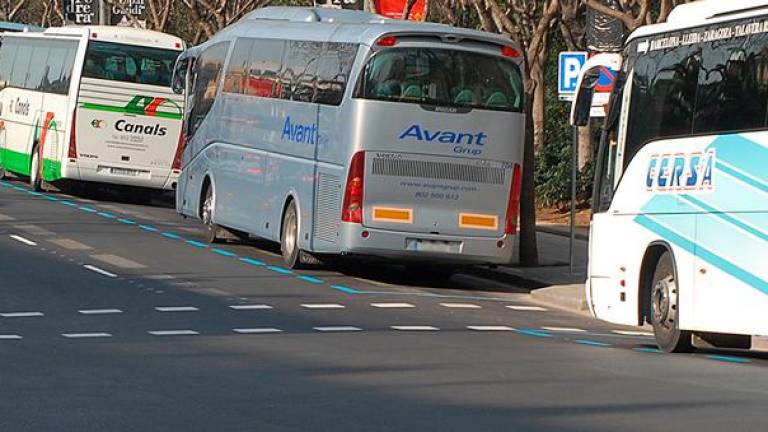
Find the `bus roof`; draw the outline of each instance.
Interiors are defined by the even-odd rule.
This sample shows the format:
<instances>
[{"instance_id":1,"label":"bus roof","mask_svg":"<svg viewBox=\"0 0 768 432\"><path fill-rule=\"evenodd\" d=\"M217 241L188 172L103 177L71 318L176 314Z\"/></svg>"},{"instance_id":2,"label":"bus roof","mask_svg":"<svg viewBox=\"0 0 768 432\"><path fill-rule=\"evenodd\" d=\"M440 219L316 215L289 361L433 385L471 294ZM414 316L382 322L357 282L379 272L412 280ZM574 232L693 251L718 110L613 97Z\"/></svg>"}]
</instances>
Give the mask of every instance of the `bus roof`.
<instances>
[{"instance_id":1,"label":"bus roof","mask_svg":"<svg viewBox=\"0 0 768 432\"><path fill-rule=\"evenodd\" d=\"M360 43L371 46L384 34L402 34L437 37L445 41L456 42L465 40L518 47L512 40L502 35L449 26L440 24L388 19L379 15L361 11L321 8L297 7L265 7L251 12L236 23L214 35L211 39L211 43L236 36L244 36L285 39L285 31L298 38L309 40Z\"/></svg>"},{"instance_id":2,"label":"bus roof","mask_svg":"<svg viewBox=\"0 0 768 432\"><path fill-rule=\"evenodd\" d=\"M741 18L749 18L768 14L768 2L764 0L741 0L734 2L719 0L699 0L694 2L680 5L674 8L665 23L644 26L639 28L628 37L627 44L635 39L704 25L730 21Z\"/></svg>"},{"instance_id":3,"label":"bus roof","mask_svg":"<svg viewBox=\"0 0 768 432\"><path fill-rule=\"evenodd\" d=\"M41 27L37 26L28 24L0 21L0 32L23 32L30 31L39 32L45 30Z\"/></svg>"},{"instance_id":4,"label":"bus roof","mask_svg":"<svg viewBox=\"0 0 768 432\"><path fill-rule=\"evenodd\" d=\"M92 40L121 43L132 45L150 46L159 48L175 50L182 50L184 47L183 39L175 36L150 30L128 27L106 26L65 26L63 27L52 27L45 30L42 34L45 36L66 36L84 38L89 38Z\"/></svg>"}]
</instances>

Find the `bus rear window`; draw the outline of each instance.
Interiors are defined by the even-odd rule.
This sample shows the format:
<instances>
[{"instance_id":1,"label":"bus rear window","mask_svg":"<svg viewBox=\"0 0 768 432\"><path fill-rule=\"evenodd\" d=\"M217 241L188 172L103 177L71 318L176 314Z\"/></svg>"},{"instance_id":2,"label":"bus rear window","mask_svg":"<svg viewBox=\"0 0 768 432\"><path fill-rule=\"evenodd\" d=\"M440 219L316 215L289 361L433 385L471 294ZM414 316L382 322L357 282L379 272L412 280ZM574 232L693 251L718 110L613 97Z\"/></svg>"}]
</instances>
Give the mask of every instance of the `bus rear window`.
<instances>
[{"instance_id":1,"label":"bus rear window","mask_svg":"<svg viewBox=\"0 0 768 432\"><path fill-rule=\"evenodd\" d=\"M518 66L510 60L500 57L465 51L425 48L392 48L377 54L370 60L358 89L357 97L371 99L405 103L518 112L522 111L524 98L523 82Z\"/></svg>"},{"instance_id":2,"label":"bus rear window","mask_svg":"<svg viewBox=\"0 0 768 432\"><path fill-rule=\"evenodd\" d=\"M180 51L170 50L100 41L89 41L83 72L83 77L133 83L155 85L167 87L171 86L172 69Z\"/></svg>"}]
</instances>

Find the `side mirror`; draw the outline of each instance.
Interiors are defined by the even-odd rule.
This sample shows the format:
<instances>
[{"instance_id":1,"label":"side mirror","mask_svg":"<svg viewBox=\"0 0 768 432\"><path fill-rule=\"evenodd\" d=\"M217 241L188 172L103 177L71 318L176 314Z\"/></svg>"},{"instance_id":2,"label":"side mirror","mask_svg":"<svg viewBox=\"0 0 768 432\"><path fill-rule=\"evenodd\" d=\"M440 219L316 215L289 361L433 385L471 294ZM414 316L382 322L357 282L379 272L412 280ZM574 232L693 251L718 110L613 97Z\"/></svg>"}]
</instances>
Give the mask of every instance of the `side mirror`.
<instances>
[{"instance_id":1,"label":"side mirror","mask_svg":"<svg viewBox=\"0 0 768 432\"><path fill-rule=\"evenodd\" d=\"M186 80L188 67L190 58L183 53L178 59L175 65L173 74L172 83L172 90L177 94L183 94L186 88Z\"/></svg>"},{"instance_id":2,"label":"side mirror","mask_svg":"<svg viewBox=\"0 0 768 432\"><path fill-rule=\"evenodd\" d=\"M585 73L580 80L576 96L573 102L570 122L572 126L586 126L589 122L595 88L600 76L600 68L596 67L589 70Z\"/></svg>"}]
</instances>

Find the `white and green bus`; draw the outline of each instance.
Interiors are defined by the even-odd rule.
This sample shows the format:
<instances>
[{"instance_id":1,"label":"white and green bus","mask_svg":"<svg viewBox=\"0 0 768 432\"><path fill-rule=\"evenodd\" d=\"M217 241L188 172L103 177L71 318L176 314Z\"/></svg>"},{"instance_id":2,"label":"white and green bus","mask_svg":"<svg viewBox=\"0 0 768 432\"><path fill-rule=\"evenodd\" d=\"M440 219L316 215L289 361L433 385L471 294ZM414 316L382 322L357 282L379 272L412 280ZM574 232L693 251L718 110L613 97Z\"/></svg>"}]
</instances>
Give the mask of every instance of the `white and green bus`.
<instances>
[{"instance_id":1,"label":"white and green bus","mask_svg":"<svg viewBox=\"0 0 768 432\"><path fill-rule=\"evenodd\" d=\"M31 186L39 190L45 183L66 182L86 182L154 189L174 189L180 172L181 129L184 97L171 91L172 68L178 55L184 48L182 40L174 36L140 29L109 27L64 27L51 28L39 33L4 34L0 51L0 178L7 172L29 177Z\"/></svg>"}]
</instances>

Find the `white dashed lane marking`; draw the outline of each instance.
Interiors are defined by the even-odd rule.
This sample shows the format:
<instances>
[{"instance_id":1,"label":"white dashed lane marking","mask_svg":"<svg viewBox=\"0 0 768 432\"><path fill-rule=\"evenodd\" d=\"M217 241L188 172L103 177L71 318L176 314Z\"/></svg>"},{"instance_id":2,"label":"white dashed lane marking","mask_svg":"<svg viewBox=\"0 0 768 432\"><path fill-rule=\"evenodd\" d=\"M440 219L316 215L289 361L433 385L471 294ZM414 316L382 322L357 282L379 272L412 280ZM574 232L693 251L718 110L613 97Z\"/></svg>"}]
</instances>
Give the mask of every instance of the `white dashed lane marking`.
<instances>
[{"instance_id":1,"label":"white dashed lane marking","mask_svg":"<svg viewBox=\"0 0 768 432\"><path fill-rule=\"evenodd\" d=\"M229 307L234 310L264 310L273 309L273 307L269 305L263 304L248 304L246 305L230 305Z\"/></svg>"},{"instance_id":2,"label":"white dashed lane marking","mask_svg":"<svg viewBox=\"0 0 768 432\"><path fill-rule=\"evenodd\" d=\"M321 332L347 332L362 331L362 328L351 326L322 326L318 327L313 327L314 330Z\"/></svg>"},{"instance_id":3,"label":"white dashed lane marking","mask_svg":"<svg viewBox=\"0 0 768 432\"><path fill-rule=\"evenodd\" d=\"M412 308L416 307L412 304L408 303L371 303L371 306L377 308Z\"/></svg>"},{"instance_id":4,"label":"white dashed lane marking","mask_svg":"<svg viewBox=\"0 0 768 432\"><path fill-rule=\"evenodd\" d=\"M78 310L79 313L85 315L91 315L112 314L116 314L123 313L123 311L119 309L81 309L83 310Z\"/></svg>"},{"instance_id":5,"label":"white dashed lane marking","mask_svg":"<svg viewBox=\"0 0 768 432\"><path fill-rule=\"evenodd\" d=\"M619 334L617 335L632 336L654 336L654 334L650 332L638 331L616 330L612 330L612 333Z\"/></svg>"},{"instance_id":6,"label":"white dashed lane marking","mask_svg":"<svg viewBox=\"0 0 768 432\"><path fill-rule=\"evenodd\" d=\"M507 305L506 307L513 310L522 311L548 311L548 309L542 307L536 306L511 305Z\"/></svg>"},{"instance_id":7,"label":"white dashed lane marking","mask_svg":"<svg viewBox=\"0 0 768 432\"><path fill-rule=\"evenodd\" d=\"M11 238L19 242L29 246L35 246L38 244L37 243L31 240L25 238L21 236L17 235L13 234L15 235L10 235L10 239Z\"/></svg>"},{"instance_id":8,"label":"white dashed lane marking","mask_svg":"<svg viewBox=\"0 0 768 432\"><path fill-rule=\"evenodd\" d=\"M332 303L322 304L317 303L313 304L302 304L301 307L309 309L341 309L345 308L345 306L340 304Z\"/></svg>"},{"instance_id":9,"label":"white dashed lane marking","mask_svg":"<svg viewBox=\"0 0 768 432\"><path fill-rule=\"evenodd\" d=\"M541 329L556 332L562 332L579 333L583 333L587 332L587 330L576 328L563 327L543 326L545 327L541 327Z\"/></svg>"},{"instance_id":10,"label":"white dashed lane marking","mask_svg":"<svg viewBox=\"0 0 768 432\"><path fill-rule=\"evenodd\" d=\"M41 312L35 311L31 312L14 312L0 313L0 317L7 318L11 318L32 317L40 317L45 315Z\"/></svg>"},{"instance_id":11,"label":"white dashed lane marking","mask_svg":"<svg viewBox=\"0 0 768 432\"><path fill-rule=\"evenodd\" d=\"M100 268L89 264L82 266L85 268L89 270L110 278L117 278L117 275L115 274Z\"/></svg>"},{"instance_id":12,"label":"white dashed lane marking","mask_svg":"<svg viewBox=\"0 0 768 432\"><path fill-rule=\"evenodd\" d=\"M394 330L403 331L435 331L439 330L439 328L432 326L419 326L415 325L409 326L398 325L396 326L392 326L390 327Z\"/></svg>"},{"instance_id":13,"label":"white dashed lane marking","mask_svg":"<svg viewBox=\"0 0 768 432\"><path fill-rule=\"evenodd\" d=\"M105 338L112 337L111 333L97 332L91 332L89 333L62 333L63 337L71 339L82 338Z\"/></svg>"},{"instance_id":14,"label":"white dashed lane marking","mask_svg":"<svg viewBox=\"0 0 768 432\"><path fill-rule=\"evenodd\" d=\"M240 334L261 334L276 333L280 333L284 331L276 328L234 328L233 331Z\"/></svg>"},{"instance_id":15,"label":"white dashed lane marking","mask_svg":"<svg viewBox=\"0 0 768 432\"><path fill-rule=\"evenodd\" d=\"M22 336L15 334L0 334L0 340L18 340L22 339Z\"/></svg>"},{"instance_id":16,"label":"white dashed lane marking","mask_svg":"<svg viewBox=\"0 0 768 432\"><path fill-rule=\"evenodd\" d=\"M477 331L514 331L514 328L506 326L467 326L467 329Z\"/></svg>"},{"instance_id":17,"label":"white dashed lane marking","mask_svg":"<svg viewBox=\"0 0 768 432\"><path fill-rule=\"evenodd\" d=\"M149 331L148 333L155 336L172 336L193 335L199 335L199 332L192 330L155 330L153 331Z\"/></svg>"},{"instance_id":18,"label":"white dashed lane marking","mask_svg":"<svg viewBox=\"0 0 768 432\"><path fill-rule=\"evenodd\" d=\"M196 307L192 306L162 306L158 307L155 307L155 310L159 312L194 312L200 310Z\"/></svg>"},{"instance_id":19,"label":"white dashed lane marking","mask_svg":"<svg viewBox=\"0 0 768 432\"><path fill-rule=\"evenodd\" d=\"M483 308L479 305L468 303L440 303L440 305L447 308L462 309L480 309Z\"/></svg>"}]
</instances>

